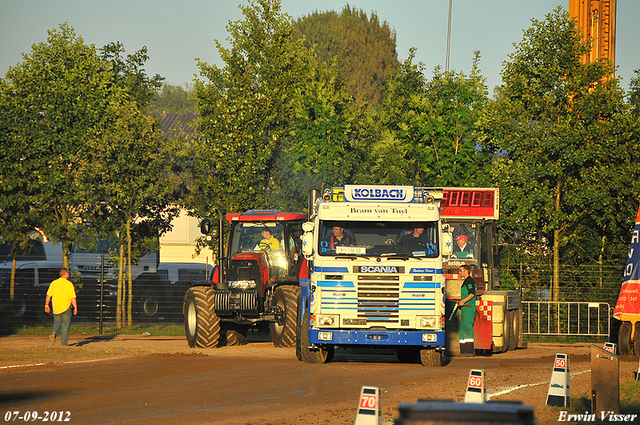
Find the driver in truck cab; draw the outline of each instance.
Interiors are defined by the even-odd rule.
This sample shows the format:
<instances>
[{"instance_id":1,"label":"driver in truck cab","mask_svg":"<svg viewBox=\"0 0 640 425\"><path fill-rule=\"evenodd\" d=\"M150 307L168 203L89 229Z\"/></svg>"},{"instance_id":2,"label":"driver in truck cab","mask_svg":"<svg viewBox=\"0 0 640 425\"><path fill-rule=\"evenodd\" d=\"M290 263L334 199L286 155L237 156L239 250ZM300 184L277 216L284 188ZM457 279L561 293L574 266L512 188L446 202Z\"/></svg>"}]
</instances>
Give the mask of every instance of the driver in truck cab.
<instances>
[{"instance_id":1,"label":"driver in truck cab","mask_svg":"<svg viewBox=\"0 0 640 425\"><path fill-rule=\"evenodd\" d=\"M350 246L355 244L355 238L344 231L344 227L334 226L331 233L326 241L328 244L328 249L335 250L336 246Z\"/></svg>"}]
</instances>

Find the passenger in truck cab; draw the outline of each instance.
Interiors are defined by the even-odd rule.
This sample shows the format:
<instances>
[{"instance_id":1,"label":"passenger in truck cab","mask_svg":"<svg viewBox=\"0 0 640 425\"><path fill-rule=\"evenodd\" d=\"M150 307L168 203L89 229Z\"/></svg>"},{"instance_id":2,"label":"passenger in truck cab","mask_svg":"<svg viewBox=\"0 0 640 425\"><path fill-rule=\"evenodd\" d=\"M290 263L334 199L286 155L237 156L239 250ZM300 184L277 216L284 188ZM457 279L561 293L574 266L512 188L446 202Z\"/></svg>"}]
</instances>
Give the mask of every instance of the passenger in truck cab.
<instances>
[{"instance_id":1,"label":"passenger in truck cab","mask_svg":"<svg viewBox=\"0 0 640 425\"><path fill-rule=\"evenodd\" d=\"M427 246L427 242L425 239L423 234L425 229L423 225L417 224L414 227L412 232L407 232L399 238L398 244L406 251L421 251L425 250Z\"/></svg>"},{"instance_id":2,"label":"passenger in truck cab","mask_svg":"<svg viewBox=\"0 0 640 425\"><path fill-rule=\"evenodd\" d=\"M277 238L274 237L269 229L265 227L262 231L261 235L262 235L263 239L261 240L256 248L263 251L267 252L267 253L280 248L280 243Z\"/></svg>"}]
</instances>

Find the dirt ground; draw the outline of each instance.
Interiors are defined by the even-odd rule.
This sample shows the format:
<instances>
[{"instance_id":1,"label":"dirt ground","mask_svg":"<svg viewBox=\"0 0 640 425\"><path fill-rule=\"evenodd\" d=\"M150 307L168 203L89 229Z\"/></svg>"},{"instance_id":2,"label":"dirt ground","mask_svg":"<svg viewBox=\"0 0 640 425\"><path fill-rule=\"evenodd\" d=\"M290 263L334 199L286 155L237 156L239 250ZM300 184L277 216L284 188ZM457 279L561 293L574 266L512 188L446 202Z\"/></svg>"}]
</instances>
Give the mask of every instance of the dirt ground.
<instances>
[{"instance_id":1,"label":"dirt ground","mask_svg":"<svg viewBox=\"0 0 640 425\"><path fill-rule=\"evenodd\" d=\"M533 406L539 424L557 423L561 412L583 413L590 408L591 375L590 371L591 345L530 344L527 349L477 358L452 358L443 368L425 368L418 364L402 364L390 353L357 353L337 350L333 362L324 365L306 364L296 360L294 349L274 348L266 338L253 338L245 346L210 349L190 349L182 337L126 336L91 337L71 335L69 347L52 346L46 336L23 337L11 336L0 338L0 421L7 418L7 412L20 412L16 422L26 421L25 412L37 411L40 418L32 423L44 422L44 415L54 412L77 424L277 424L354 424L361 386L380 386L384 424L392 424L400 403L414 403L419 399L435 399L463 401L470 369L485 369L487 395L490 400L514 400ZM570 361L572 407L567 409L545 406L555 353L568 353ZM638 369L638 358L622 357L620 364L620 383L629 383Z\"/></svg>"}]
</instances>

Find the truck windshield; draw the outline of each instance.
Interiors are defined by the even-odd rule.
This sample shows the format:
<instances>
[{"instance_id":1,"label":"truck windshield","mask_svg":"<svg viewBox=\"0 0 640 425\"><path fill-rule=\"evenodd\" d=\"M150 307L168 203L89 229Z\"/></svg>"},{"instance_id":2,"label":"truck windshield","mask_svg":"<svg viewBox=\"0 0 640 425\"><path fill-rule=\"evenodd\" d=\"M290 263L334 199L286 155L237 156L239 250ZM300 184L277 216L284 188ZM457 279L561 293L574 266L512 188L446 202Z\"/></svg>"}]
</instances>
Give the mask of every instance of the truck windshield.
<instances>
[{"instance_id":1,"label":"truck windshield","mask_svg":"<svg viewBox=\"0 0 640 425\"><path fill-rule=\"evenodd\" d=\"M388 256L421 257L435 258L439 256L438 243L438 231L437 222L379 222L341 221L325 220L320 222L320 238L318 250L320 255L327 256L345 255L350 256Z\"/></svg>"}]
</instances>

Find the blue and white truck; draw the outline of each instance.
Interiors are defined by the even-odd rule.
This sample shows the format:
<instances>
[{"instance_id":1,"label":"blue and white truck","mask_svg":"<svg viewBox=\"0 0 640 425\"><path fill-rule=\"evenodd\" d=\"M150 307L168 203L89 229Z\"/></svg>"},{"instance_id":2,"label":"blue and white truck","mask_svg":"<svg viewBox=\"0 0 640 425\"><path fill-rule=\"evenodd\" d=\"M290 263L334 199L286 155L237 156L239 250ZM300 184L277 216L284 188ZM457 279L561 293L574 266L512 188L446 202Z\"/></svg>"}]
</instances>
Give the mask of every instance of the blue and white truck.
<instances>
[{"instance_id":1,"label":"blue and white truck","mask_svg":"<svg viewBox=\"0 0 640 425\"><path fill-rule=\"evenodd\" d=\"M452 254L453 244L451 234L442 230L439 207L442 190L404 186L346 186L326 190L322 196L315 190L310 197L308 221L303 225L303 251L309 263L308 280L301 280L296 351L298 359L310 363L324 363L331 360L335 347L383 347L396 349L400 361L419 360L424 366L442 366L445 362L445 278L443 272L443 256Z\"/></svg>"}]
</instances>

